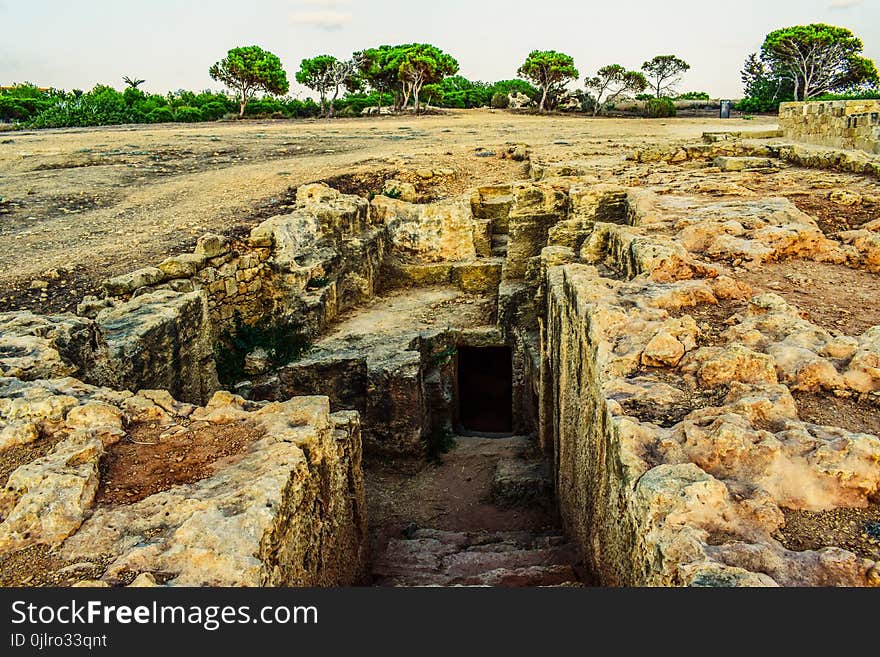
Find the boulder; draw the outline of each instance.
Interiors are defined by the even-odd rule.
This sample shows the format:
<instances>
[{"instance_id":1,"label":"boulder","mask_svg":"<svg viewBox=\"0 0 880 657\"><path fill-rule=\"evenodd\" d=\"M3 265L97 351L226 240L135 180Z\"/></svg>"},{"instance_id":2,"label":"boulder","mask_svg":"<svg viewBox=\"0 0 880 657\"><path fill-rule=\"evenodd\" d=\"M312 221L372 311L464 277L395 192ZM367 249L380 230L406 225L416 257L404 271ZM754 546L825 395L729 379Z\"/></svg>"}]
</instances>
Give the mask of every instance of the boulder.
<instances>
[{"instance_id":1,"label":"boulder","mask_svg":"<svg viewBox=\"0 0 880 657\"><path fill-rule=\"evenodd\" d=\"M101 312L96 319L96 325L106 345L106 365L94 372L92 378L101 385L134 391L145 388L166 389L175 397L194 403L203 403L218 387L213 356L213 340L205 297L198 292L180 293L169 291L158 291L140 296L127 302Z\"/></svg>"},{"instance_id":2,"label":"boulder","mask_svg":"<svg viewBox=\"0 0 880 657\"><path fill-rule=\"evenodd\" d=\"M141 269L111 278L104 282L103 286L107 294L111 296L122 296L130 294L140 288L159 284L163 282L167 279L167 275L163 270L157 267L146 267Z\"/></svg>"}]
</instances>

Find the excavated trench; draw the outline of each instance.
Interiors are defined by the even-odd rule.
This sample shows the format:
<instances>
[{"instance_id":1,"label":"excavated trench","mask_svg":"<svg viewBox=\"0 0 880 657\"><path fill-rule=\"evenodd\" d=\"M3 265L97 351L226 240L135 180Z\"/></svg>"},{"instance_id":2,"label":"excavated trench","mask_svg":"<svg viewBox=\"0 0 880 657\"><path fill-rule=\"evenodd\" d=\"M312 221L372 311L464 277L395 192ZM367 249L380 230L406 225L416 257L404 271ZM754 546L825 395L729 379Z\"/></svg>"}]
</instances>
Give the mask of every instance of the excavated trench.
<instances>
[{"instance_id":1,"label":"excavated trench","mask_svg":"<svg viewBox=\"0 0 880 657\"><path fill-rule=\"evenodd\" d=\"M480 584L510 586L577 584L585 580L577 551L565 538L556 512L550 464L528 433L537 423L532 411L538 406L521 402L530 385L522 364L496 324L497 297L439 286L391 290L341 316L317 338L303 358L249 384L252 393L276 402L298 395L328 395L333 410L352 409L361 413L373 585Z\"/></svg>"},{"instance_id":2,"label":"excavated trench","mask_svg":"<svg viewBox=\"0 0 880 657\"><path fill-rule=\"evenodd\" d=\"M119 390L164 389L186 404L166 401L176 421L194 415L207 453L217 441L211 422L247 421L275 412L280 443L302 441L301 486L315 497L311 509L281 517L275 525L346 536L348 552L328 548L326 571L298 557L286 560L282 582L365 583L380 586L463 585L753 585L872 581L880 575L850 553L836 553L846 567L833 574L812 548L859 546L871 557L870 537L844 541L830 528L817 545L801 540L832 511L861 503L877 477L872 435L845 432L876 428L861 415L876 409L877 395L852 396L876 371L876 336L869 316L833 335L821 326L839 303L809 306L813 320L786 304L802 301L777 281L761 280L742 260L786 263L821 247L815 262L804 259L812 279L836 262L824 285L874 283L869 236L855 235L846 253L784 199L674 194L599 182L589 164L558 164L532 169L537 181L482 187L465 197L418 203L380 194L369 200L318 185L300 187L292 213L271 217L240 241L205 235L193 252L106 282L107 297L82 303L79 318L16 318L14 349L44 339L62 368L74 362L83 381ZM119 507L129 497L145 503L179 483L156 467L150 479L101 491ZM835 401L853 416L847 421L807 413L831 388L847 393ZM111 450L103 472L124 480L137 448L125 444ZM213 462L191 453L185 481L197 485L212 474ZM245 454L263 433L244 431L238 447ZM858 479L858 489L828 475L838 470ZM785 520L803 528L794 538L783 533ZM223 467L234 467L242 454L230 449ZM321 463L335 450L336 472ZM263 556L272 568L283 550ZM766 567L748 559L760 551ZM844 445L858 445L847 462ZM325 494L334 476L336 497ZM296 546L307 553L313 537Z\"/></svg>"}]
</instances>

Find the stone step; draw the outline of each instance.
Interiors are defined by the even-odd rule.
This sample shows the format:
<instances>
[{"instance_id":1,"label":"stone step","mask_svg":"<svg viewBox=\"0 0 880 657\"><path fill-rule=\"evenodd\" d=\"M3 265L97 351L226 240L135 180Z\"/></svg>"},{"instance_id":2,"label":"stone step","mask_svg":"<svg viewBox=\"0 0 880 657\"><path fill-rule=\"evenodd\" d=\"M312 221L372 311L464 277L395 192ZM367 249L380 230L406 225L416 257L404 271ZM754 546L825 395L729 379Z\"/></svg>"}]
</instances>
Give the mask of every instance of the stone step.
<instances>
[{"instance_id":1,"label":"stone step","mask_svg":"<svg viewBox=\"0 0 880 657\"><path fill-rule=\"evenodd\" d=\"M519 531L473 532L451 532L433 529L414 527L404 538L417 539L434 539L441 543L454 545L459 549L489 548L494 545L512 545L519 549L539 549L558 546L566 543L565 537L557 534L537 534L525 530Z\"/></svg>"},{"instance_id":2,"label":"stone step","mask_svg":"<svg viewBox=\"0 0 880 657\"><path fill-rule=\"evenodd\" d=\"M550 464L544 459L525 460L521 458L505 458L498 461L493 479L492 490L493 503L497 506L503 508L536 506L549 508L552 504L553 488Z\"/></svg>"},{"instance_id":3,"label":"stone step","mask_svg":"<svg viewBox=\"0 0 880 657\"><path fill-rule=\"evenodd\" d=\"M414 529L406 532L406 538L390 539L384 551L378 555L373 566L374 584L380 586L539 586L577 585L578 577L575 566L578 562L578 551L560 535L538 535L525 531L499 532L454 532L431 529Z\"/></svg>"},{"instance_id":4,"label":"stone step","mask_svg":"<svg viewBox=\"0 0 880 657\"><path fill-rule=\"evenodd\" d=\"M476 576L490 571L504 568L509 569L514 569L532 566L548 566L558 564L565 564L569 565L576 563L577 557L571 545L558 547L534 550L513 550L501 552L465 551L448 555L441 559L443 574L454 578L472 576Z\"/></svg>"},{"instance_id":5,"label":"stone step","mask_svg":"<svg viewBox=\"0 0 880 657\"><path fill-rule=\"evenodd\" d=\"M511 587L577 586L582 586L577 573L571 565L565 564L553 564L541 566L530 566L512 569L501 568L453 582L454 585L475 586Z\"/></svg>"},{"instance_id":6,"label":"stone step","mask_svg":"<svg viewBox=\"0 0 880 657\"><path fill-rule=\"evenodd\" d=\"M508 234L493 233L491 237L491 251L494 256L502 256L506 255L508 250L509 236Z\"/></svg>"},{"instance_id":7,"label":"stone step","mask_svg":"<svg viewBox=\"0 0 880 657\"><path fill-rule=\"evenodd\" d=\"M560 586L579 587L583 586L575 569L568 564L555 564L544 566L531 566L519 568L500 568L473 576L455 578L444 575L428 574L401 575L376 581L373 585L397 587L430 586L495 587L539 587Z\"/></svg>"}]
</instances>

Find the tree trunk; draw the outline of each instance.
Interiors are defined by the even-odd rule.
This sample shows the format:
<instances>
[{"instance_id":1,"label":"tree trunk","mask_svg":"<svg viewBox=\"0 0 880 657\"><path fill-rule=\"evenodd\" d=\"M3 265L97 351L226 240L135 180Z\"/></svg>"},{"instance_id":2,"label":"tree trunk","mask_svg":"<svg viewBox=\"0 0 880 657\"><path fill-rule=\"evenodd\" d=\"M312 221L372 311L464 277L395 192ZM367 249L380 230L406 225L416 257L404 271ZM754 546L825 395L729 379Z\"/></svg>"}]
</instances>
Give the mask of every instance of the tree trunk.
<instances>
[{"instance_id":1,"label":"tree trunk","mask_svg":"<svg viewBox=\"0 0 880 657\"><path fill-rule=\"evenodd\" d=\"M545 106L548 93L548 87L544 85L542 97L539 107L539 112L545 112Z\"/></svg>"},{"instance_id":2,"label":"tree trunk","mask_svg":"<svg viewBox=\"0 0 880 657\"><path fill-rule=\"evenodd\" d=\"M242 119L244 115L245 109L247 104L247 100L243 98L240 102L240 108L239 119Z\"/></svg>"},{"instance_id":3,"label":"tree trunk","mask_svg":"<svg viewBox=\"0 0 880 657\"><path fill-rule=\"evenodd\" d=\"M335 113L335 102L338 96L339 91L337 87L331 100L328 109L328 118L333 118Z\"/></svg>"},{"instance_id":4,"label":"tree trunk","mask_svg":"<svg viewBox=\"0 0 880 657\"><path fill-rule=\"evenodd\" d=\"M420 109L419 102L419 92L420 90L418 86L414 86L413 94L414 102L414 109L416 114L418 114Z\"/></svg>"}]
</instances>

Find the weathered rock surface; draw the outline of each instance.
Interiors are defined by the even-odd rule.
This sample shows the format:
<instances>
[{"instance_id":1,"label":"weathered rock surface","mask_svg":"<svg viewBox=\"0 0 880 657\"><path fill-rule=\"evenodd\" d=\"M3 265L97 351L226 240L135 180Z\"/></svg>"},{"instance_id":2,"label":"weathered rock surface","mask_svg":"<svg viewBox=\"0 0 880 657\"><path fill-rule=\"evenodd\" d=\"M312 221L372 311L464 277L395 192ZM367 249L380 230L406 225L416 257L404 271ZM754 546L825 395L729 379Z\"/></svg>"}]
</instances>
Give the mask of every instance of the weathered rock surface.
<instances>
[{"instance_id":1,"label":"weathered rock surface","mask_svg":"<svg viewBox=\"0 0 880 657\"><path fill-rule=\"evenodd\" d=\"M28 419L59 440L47 454L14 470L0 496L0 556L34 544L60 545L59 556L67 563L93 562L103 571L102 581L113 584L129 581L156 584L200 586L327 586L358 583L366 573L366 523L358 414L350 412L331 415L327 398L296 398L283 403L255 404L226 393L217 393L203 410L176 402L166 391L119 393L65 379L28 383L3 378L3 421ZM134 503L94 506L102 475L97 464L108 449L120 440L128 440L128 423L152 421L163 427L163 436L173 436L183 427L249 421L263 433L241 456L216 461L205 479L178 484Z\"/></svg>"},{"instance_id":2,"label":"weathered rock surface","mask_svg":"<svg viewBox=\"0 0 880 657\"><path fill-rule=\"evenodd\" d=\"M880 489L880 437L800 422L788 389L777 384L779 370L788 381L785 366L778 368L771 341L789 338L821 350L825 333L796 316L779 297L755 297L744 321L750 324L740 332L735 325L727 333L727 347L701 347L681 359L679 387L647 387L637 375L639 362L676 370L675 359L681 351L658 328L668 321L656 294L640 299L632 294L639 282L622 283L600 278L595 269L577 264L548 269L548 376L552 377L553 404L559 410L554 424L559 447L557 480L564 520L606 583L672 585L823 585L832 580L850 585L870 585L875 563L844 550L790 552L773 537L784 523L781 508L818 510L868 504ZM694 401L691 411L656 423L629 414L640 398L657 418L664 403L675 409L701 391L730 390L723 398L702 408ZM741 343L733 336L767 336ZM612 464L601 457L614 445Z\"/></svg>"},{"instance_id":3,"label":"weathered rock surface","mask_svg":"<svg viewBox=\"0 0 880 657\"><path fill-rule=\"evenodd\" d=\"M141 388L159 388L168 390L173 396L195 403L203 403L218 387L213 357L213 342L205 298L195 291L187 294L168 291L159 291L140 296L130 301L102 311L95 320L107 348L106 369L95 372L91 378L104 386L134 390Z\"/></svg>"},{"instance_id":4,"label":"weathered rock surface","mask_svg":"<svg viewBox=\"0 0 880 657\"><path fill-rule=\"evenodd\" d=\"M95 328L91 322L70 314L55 316L40 316L27 311L0 314L0 375L29 380L67 376L79 373L90 368L95 360L95 343L97 339Z\"/></svg>"},{"instance_id":5,"label":"weathered rock surface","mask_svg":"<svg viewBox=\"0 0 880 657\"><path fill-rule=\"evenodd\" d=\"M446 260L454 261L472 259L476 257L474 242L473 216L469 197L427 205L415 204L384 196L376 196L371 203L371 216L374 221L382 223L387 227L392 247L408 260L415 262L434 262Z\"/></svg>"}]
</instances>

